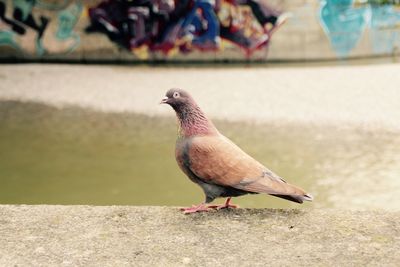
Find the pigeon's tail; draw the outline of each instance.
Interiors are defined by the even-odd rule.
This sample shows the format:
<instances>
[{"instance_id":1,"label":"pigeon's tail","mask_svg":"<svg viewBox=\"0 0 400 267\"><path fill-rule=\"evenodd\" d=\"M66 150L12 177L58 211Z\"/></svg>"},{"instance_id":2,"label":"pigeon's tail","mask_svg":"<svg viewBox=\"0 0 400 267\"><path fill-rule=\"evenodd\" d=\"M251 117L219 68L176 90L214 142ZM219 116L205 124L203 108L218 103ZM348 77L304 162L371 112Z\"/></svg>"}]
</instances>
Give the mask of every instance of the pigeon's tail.
<instances>
[{"instance_id":1,"label":"pigeon's tail","mask_svg":"<svg viewBox=\"0 0 400 267\"><path fill-rule=\"evenodd\" d=\"M259 193L264 193L291 201L299 203L303 203L305 201L312 201L313 197L302 189L294 185L288 183L284 180L278 176L273 174L266 174L265 176L255 180L248 181L245 179L238 184L234 186L235 188L250 192Z\"/></svg>"},{"instance_id":2,"label":"pigeon's tail","mask_svg":"<svg viewBox=\"0 0 400 267\"><path fill-rule=\"evenodd\" d=\"M303 203L303 201L311 201L313 200L313 196L311 194L297 195L286 195L274 194L270 194L272 195L281 198L291 201L299 203Z\"/></svg>"},{"instance_id":3,"label":"pigeon's tail","mask_svg":"<svg viewBox=\"0 0 400 267\"><path fill-rule=\"evenodd\" d=\"M313 197L311 194L307 194L303 195L303 200L309 201L313 201L314 198Z\"/></svg>"}]
</instances>

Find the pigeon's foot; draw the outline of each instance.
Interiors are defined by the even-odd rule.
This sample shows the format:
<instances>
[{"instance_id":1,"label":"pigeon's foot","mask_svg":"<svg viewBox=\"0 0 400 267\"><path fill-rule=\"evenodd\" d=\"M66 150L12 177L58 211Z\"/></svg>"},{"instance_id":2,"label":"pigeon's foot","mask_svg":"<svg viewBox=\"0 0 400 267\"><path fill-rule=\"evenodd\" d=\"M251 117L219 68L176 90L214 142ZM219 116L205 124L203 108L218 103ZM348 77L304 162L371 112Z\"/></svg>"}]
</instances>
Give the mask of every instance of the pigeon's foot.
<instances>
[{"instance_id":1,"label":"pigeon's foot","mask_svg":"<svg viewBox=\"0 0 400 267\"><path fill-rule=\"evenodd\" d=\"M239 207L238 205L230 204L228 205L222 204L220 205L209 205L208 208L219 210L223 209L234 208L232 209L236 208L240 208Z\"/></svg>"},{"instance_id":2,"label":"pigeon's foot","mask_svg":"<svg viewBox=\"0 0 400 267\"><path fill-rule=\"evenodd\" d=\"M203 203L198 205L193 205L192 207L182 208L179 210L183 211L184 214L196 213L197 212L209 211L211 209L208 206Z\"/></svg>"},{"instance_id":3,"label":"pigeon's foot","mask_svg":"<svg viewBox=\"0 0 400 267\"><path fill-rule=\"evenodd\" d=\"M208 208L216 209L216 210L232 208L240 208L238 207L240 206L236 205L230 203L231 199L229 196L224 204L220 205L209 205Z\"/></svg>"}]
</instances>

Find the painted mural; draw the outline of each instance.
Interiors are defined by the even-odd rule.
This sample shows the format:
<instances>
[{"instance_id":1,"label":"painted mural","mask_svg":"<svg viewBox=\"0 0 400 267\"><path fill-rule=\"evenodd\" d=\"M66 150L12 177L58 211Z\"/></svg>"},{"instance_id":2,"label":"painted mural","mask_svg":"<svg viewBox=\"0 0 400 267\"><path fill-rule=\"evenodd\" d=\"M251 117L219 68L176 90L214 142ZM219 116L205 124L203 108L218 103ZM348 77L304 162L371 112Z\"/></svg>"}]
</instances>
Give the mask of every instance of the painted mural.
<instances>
[{"instance_id":1,"label":"painted mural","mask_svg":"<svg viewBox=\"0 0 400 267\"><path fill-rule=\"evenodd\" d=\"M227 58L256 59L266 59L266 51L270 46L272 36L275 43L268 58L282 60L320 58L334 58L335 55L325 49L328 41L337 57L400 54L400 2L381 0L357 0L283 1L279 10L268 0L89 0L0 0L0 58L11 59L50 58L86 60L108 59L125 60L166 58L213 60L220 54ZM320 24L315 28L315 16L317 12ZM280 36L274 36L278 29Z\"/></svg>"},{"instance_id":2,"label":"painted mural","mask_svg":"<svg viewBox=\"0 0 400 267\"><path fill-rule=\"evenodd\" d=\"M366 28L370 29L370 41L372 45L373 52L376 54L387 54L395 52L395 49L400 48L400 10L391 4L377 4L376 2L366 3L359 3L352 0L322 0L321 7L319 12L320 22L334 50L339 57L347 57L360 41L364 34Z\"/></svg>"},{"instance_id":3,"label":"painted mural","mask_svg":"<svg viewBox=\"0 0 400 267\"><path fill-rule=\"evenodd\" d=\"M126 1L107 0L94 7L89 8L90 25L86 29L87 33L99 32L107 35L111 41L143 58L148 57L148 52L159 52L169 56L178 53L188 53L195 50L202 51L217 51L223 49L223 42L228 42L242 49L248 57L255 51L267 46L273 33L284 21L283 17L280 12L269 6L264 2L253 0L182 0L178 1L168 0L148 0Z\"/></svg>"},{"instance_id":4,"label":"painted mural","mask_svg":"<svg viewBox=\"0 0 400 267\"><path fill-rule=\"evenodd\" d=\"M80 17L83 7L82 1L71 1L67 0L54 2L53 3L36 0L14 0L12 1L0 1L0 45L5 45L10 46L24 53L30 54L34 54L39 56L49 54L62 54L72 52L80 43L80 37L78 33L74 32L75 25ZM57 19L51 19L45 12L57 12Z\"/></svg>"}]
</instances>

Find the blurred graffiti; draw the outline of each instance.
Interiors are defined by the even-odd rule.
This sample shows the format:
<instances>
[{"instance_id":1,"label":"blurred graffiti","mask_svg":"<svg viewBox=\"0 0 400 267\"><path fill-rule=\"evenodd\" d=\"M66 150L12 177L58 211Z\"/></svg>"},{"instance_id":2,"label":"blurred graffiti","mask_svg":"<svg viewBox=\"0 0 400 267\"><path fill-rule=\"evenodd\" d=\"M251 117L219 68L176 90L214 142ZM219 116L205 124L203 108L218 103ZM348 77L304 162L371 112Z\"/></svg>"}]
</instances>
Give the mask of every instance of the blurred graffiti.
<instances>
[{"instance_id":1,"label":"blurred graffiti","mask_svg":"<svg viewBox=\"0 0 400 267\"><path fill-rule=\"evenodd\" d=\"M394 5L371 5L371 21L370 25L371 29L370 33L370 37L374 53L385 54L391 53L400 48L400 10L395 10Z\"/></svg>"},{"instance_id":2,"label":"blurred graffiti","mask_svg":"<svg viewBox=\"0 0 400 267\"><path fill-rule=\"evenodd\" d=\"M267 46L273 33L284 20L281 13L260 1L254 0L156 0L138 0L134 1L120 0L107 0L94 7L89 8L90 24L86 30L90 32L100 32L106 34L110 40L144 58L148 56L149 52L160 52L167 55L172 55L176 53L187 53L194 50L205 51L217 51L223 48L222 41L226 41L242 48L247 55L251 55L256 50Z\"/></svg>"},{"instance_id":3,"label":"blurred graffiti","mask_svg":"<svg viewBox=\"0 0 400 267\"><path fill-rule=\"evenodd\" d=\"M357 8L353 8L353 0L327 0L322 2L320 14L321 23L330 41L333 48L340 57L346 57L357 44L364 31L367 22L366 13L367 9L365 7Z\"/></svg>"},{"instance_id":4,"label":"blurred graffiti","mask_svg":"<svg viewBox=\"0 0 400 267\"><path fill-rule=\"evenodd\" d=\"M28 0L16 0L5 2L0 0L0 45L7 45L26 53L39 55L67 53L72 51L80 44L80 37L73 30L82 12L83 6L80 1L59 1L53 4L42 1ZM57 12L57 20L53 21L41 11L46 11ZM56 25L50 27L52 23Z\"/></svg>"},{"instance_id":5,"label":"blurred graffiti","mask_svg":"<svg viewBox=\"0 0 400 267\"><path fill-rule=\"evenodd\" d=\"M375 2L359 4L353 0L323 0L319 11L320 23L329 39L333 49L339 57L347 57L356 46L362 37L366 28L370 29L370 39L372 44L373 52L378 54L391 53L400 46L400 11L396 10L393 5L387 4L376 4Z\"/></svg>"}]
</instances>

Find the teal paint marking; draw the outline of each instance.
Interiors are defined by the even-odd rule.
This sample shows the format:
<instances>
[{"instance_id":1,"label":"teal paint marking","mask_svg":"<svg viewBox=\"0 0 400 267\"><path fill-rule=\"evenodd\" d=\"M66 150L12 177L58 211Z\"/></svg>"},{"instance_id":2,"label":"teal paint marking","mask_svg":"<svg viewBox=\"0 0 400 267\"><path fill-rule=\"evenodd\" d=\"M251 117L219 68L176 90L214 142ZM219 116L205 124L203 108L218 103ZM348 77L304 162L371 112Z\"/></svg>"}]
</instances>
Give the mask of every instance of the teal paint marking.
<instances>
[{"instance_id":1,"label":"teal paint marking","mask_svg":"<svg viewBox=\"0 0 400 267\"><path fill-rule=\"evenodd\" d=\"M57 21L52 21L57 23L55 34L46 34L47 38L54 38L59 42L69 42L70 45L60 53L65 54L72 52L80 45L80 38L79 34L73 31L82 13L83 9L82 1L73 1L67 0L54 4L49 4L44 1L28 0L16 0L8 2L0 1L0 22L8 25L9 29L0 30L0 45L9 46L25 54L24 49L19 45L20 39L23 39L26 33L33 30L38 32L32 45L35 51L34 54L40 56L52 53L45 47L43 39L44 34L48 29L48 25L51 21L48 17L41 15L41 10L49 10L57 14ZM8 3L12 9L8 18L6 12Z\"/></svg>"},{"instance_id":2,"label":"teal paint marking","mask_svg":"<svg viewBox=\"0 0 400 267\"><path fill-rule=\"evenodd\" d=\"M28 17L32 12L32 10L35 4L35 0L12 0L13 4L14 10L18 9L21 12L22 16L22 20L25 21L29 18Z\"/></svg>"},{"instance_id":3,"label":"teal paint marking","mask_svg":"<svg viewBox=\"0 0 400 267\"><path fill-rule=\"evenodd\" d=\"M371 29L370 39L372 44L373 52L379 54L388 54L394 52L395 48L400 48L400 12L395 10L394 5L385 5L381 6L377 5L371 5L371 21L370 25Z\"/></svg>"},{"instance_id":4,"label":"teal paint marking","mask_svg":"<svg viewBox=\"0 0 400 267\"><path fill-rule=\"evenodd\" d=\"M80 37L78 33L73 32L75 26L79 19L83 9L83 5L81 1L76 3L61 11L58 16L58 28L56 34L56 38L60 40L66 40L70 38L73 38L75 42L65 53L70 53L78 47L80 43Z\"/></svg>"},{"instance_id":5,"label":"teal paint marking","mask_svg":"<svg viewBox=\"0 0 400 267\"><path fill-rule=\"evenodd\" d=\"M58 3L49 3L49 1L37 0L35 2L37 7L43 9L55 11L63 10L64 9L72 2L75 2L72 0L62 0L64 1L59 0Z\"/></svg>"},{"instance_id":6,"label":"teal paint marking","mask_svg":"<svg viewBox=\"0 0 400 267\"><path fill-rule=\"evenodd\" d=\"M394 52L400 48L400 11L392 4L378 4L371 1L367 1L362 5L355 6L353 0L322 0L319 12L320 23L328 38L333 49L339 57L343 58L347 57L356 46L363 35L366 28L370 29L369 36L373 53L378 54L389 54Z\"/></svg>"},{"instance_id":7,"label":"teal paint marking","mask_svg":"<svg viewBox=\"0 0 400 267\"><path fill-rule=\"evenodd\" d=\"M347 57L351 51L355 48L361 38L367 23L367 13L368 9L364 7L353 8L353 0L325 0L321 2L320 15L319 13L321 25L329 39L332 47L338 56L339 57Z\"/></svg>"},{"instance_id":8,"label":"teal paint marking","mask_svg":"<svg viewBox=\"0 0 400 267\"><path fill-rule=\"evenodd\" d=\"M15 34L13 32L9 31L0 31L0 45L3 45L12 47L15 49L19 49L19 47L14 38Z\"/></svg>"}]
</instances>

